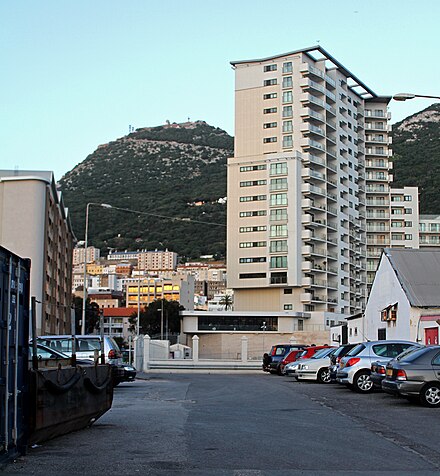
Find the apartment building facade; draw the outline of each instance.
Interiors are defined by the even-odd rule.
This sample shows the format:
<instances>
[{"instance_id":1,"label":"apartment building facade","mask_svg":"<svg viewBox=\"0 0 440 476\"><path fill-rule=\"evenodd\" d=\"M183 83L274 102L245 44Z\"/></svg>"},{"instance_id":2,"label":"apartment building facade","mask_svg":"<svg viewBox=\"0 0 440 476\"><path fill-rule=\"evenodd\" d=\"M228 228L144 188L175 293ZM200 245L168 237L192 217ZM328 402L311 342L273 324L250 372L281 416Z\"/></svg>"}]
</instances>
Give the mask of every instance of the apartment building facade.
<instances>
[{"instance_id":1,"label":"apartment building facade","mask_svg":"<svg viewBox=\"0 0 440 476\"><path fill-rule=\"evenodd\" d=\"M36 297L37 334L64 334L70 332L72 272L73 234L67 209L64 205L61 193L57 191L53 173L49 171L20 171L0 170L0 244L20 256L31 259L31 295Z\"/></svg>"},{"instance_id":2,"label":"apartment building facade","mask_svg":"<svg viewBox=\"0 0 440 476\"><path fill-rule=\"evenodd\" d=\"M390 172L387 106L390 98L378 96L320 46L262 59L232 62L236 76L235 98L236 104L235 156L228 161L228 287L234 290L235 310L312 312L344 317L360 312L365 306L367 287L367 247L376 243L375 230L366 217L370 206L381 205L389 213L389 182L393 179ZM377 214L382 215L382 208L378 208Z\"/></svg>"},{"instance_id":3,"label":"apartment building facade","mask_svg":"<svg viewBox=\"0 0 440 476\"><path fill-rule=\"evenodd\" d=\"M420 248L427 247L440 247L440 216L436 215L420 215L419 220L419 240Z\"/></svg>"},{"instance_id":4,"label":"apartment building facade","mask_svg":"<svg viewBox=\"0 0 440 476\"><path fill-rule=\"evenodd\" d=\"M86 251L83 247L75 247L73 251L73 265L75 266L84 263L86 257L87 263L93 263L99 260L100 256L100 249L96 248L92 246L88 246Z\"/></svg>"},{"instance_id":5,"label":"apartment building facade","mask_svg":"<svg viewBox=\"0 0 440 476\"><path fill-rule=\"evenodd\" d=\"M139 252L138 257L138 270L157 271L171 271L176 269L177 263L177 253L166 250L162 251L154 250L156 251L145 251Z\"/></svg>"}]
</instances>

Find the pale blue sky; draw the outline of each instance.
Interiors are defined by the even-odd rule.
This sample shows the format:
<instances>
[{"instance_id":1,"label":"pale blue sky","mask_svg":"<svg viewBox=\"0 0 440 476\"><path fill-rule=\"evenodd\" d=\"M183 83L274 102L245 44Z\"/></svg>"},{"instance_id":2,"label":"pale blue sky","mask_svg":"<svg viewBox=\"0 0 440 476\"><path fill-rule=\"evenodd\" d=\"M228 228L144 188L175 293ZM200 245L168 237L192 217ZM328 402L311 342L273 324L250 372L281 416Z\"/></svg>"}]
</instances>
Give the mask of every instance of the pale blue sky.
<instances>
[{"instance_id":1,"label":"pale blue sky","mask_svg":"<svg viewBox=\"0 0 440 476\"><path fill-rule=\"evenodd\" d=\"M0 5L1 113L0 144L0 168L53 170L57 179L80 162L99 145L125 135L129 125L140 127L161 125L166 121L204 120L233 134L234 120L234 75L228 61L264 57L319 44L379 95L390 95L400 92L440 95L440 37L439 32L440 0L281 0L186 0L151 1L147 0L3 0ZM414 100L403 103L392 102L390 108L395 122L432 104L430 100Z\"/></svg>"}]
</instances>

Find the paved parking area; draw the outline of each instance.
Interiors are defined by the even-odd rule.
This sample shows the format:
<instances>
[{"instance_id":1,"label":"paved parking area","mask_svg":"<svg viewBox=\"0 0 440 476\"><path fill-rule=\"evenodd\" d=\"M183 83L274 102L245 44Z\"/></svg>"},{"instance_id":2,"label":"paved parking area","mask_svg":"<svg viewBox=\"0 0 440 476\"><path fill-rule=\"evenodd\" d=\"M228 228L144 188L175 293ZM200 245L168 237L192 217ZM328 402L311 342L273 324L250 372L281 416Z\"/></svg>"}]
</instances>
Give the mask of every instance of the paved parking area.
<instances>
[{"instance_id":1,"label":"paved parking area","mask_svg":"<svg viewBox=\"0 0 440 476\"><path fill-rule=\"evenodd\" d=\"M279 475L438 475L440 470L439 427L440 410L429 409L380 393L359 395L341 386L296 382L289 378L257 372L248 374L149 374L146 379L116 387L113 408L90 428L51 441L33 450L6 470L6 474L63 475L95 474L202 475L232 475L236 476Z\"/></svg>"}]
</instances>

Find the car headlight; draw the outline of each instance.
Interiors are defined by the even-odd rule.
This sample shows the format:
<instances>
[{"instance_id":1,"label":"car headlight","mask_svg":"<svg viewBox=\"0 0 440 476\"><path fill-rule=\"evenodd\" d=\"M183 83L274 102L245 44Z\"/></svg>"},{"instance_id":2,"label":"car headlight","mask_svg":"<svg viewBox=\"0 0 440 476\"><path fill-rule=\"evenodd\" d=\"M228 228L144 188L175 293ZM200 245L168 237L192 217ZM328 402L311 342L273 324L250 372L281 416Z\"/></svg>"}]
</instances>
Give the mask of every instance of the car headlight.
<instances>
[{"instance_id":1,"label":"car headlight","mask_svg":"<svg viewBox=\"0 0 440 476\"><path fill-rule=\"evenodd\" d=\"M301 369L302 367L302 370L308 370L308 365L302 365Z\"/></svg>"}]
</instances>

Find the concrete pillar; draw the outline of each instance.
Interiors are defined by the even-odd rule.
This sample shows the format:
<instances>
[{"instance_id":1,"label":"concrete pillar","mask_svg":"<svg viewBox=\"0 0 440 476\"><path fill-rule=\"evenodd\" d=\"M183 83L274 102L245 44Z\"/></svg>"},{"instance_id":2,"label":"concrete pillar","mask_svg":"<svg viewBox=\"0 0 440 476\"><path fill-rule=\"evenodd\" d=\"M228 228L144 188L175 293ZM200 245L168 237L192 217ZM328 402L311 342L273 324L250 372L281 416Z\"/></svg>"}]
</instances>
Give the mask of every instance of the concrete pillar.
<instances>
[{"instance_id":1,"label":"concrete pillar","mask_svg":"<svg viewBox=\"0 0 440 476\"><path fill-rule=\"evenodd\" d=\"M138 371L142 371L142 358L140 346L141 342L140 343L140 338L136 335L133 339L134 353L134 360L133 364L137 370Z\"/></svg>"},{"instance_id":2,"label":"concrete pillar","mask_svg":"<svg viewBox=\"0 0 440 476\"><path fill-rule=\"evenodd\" d=\"M248 358L248 338L245 336L244 335L241 339L241 358L242 362L247 362Z\"/></svg>"},{"instance_id":3,"label":"concrete pillar","mask_svg":"<svg viewBox=\"0 0 440 476\"><path fill-rule=\"evenodd\" d=\"M150 351L150 345L151 339L149 335L145 335L144 337L143 335L143 370L144 372L148 370L149 369Z\"/></svg>"},{"instance_id":4,"label":"concrete pillar","mask_svg":"<svg viewBox=\"0 0 440 476\"><path fill-rule=\"evenodd\" d=\"M193 345L192 353L193 355L193 361L196 362L199 360L199 337L196 335L194 335L192 339Z\"/></svg>"}]
</instances>

